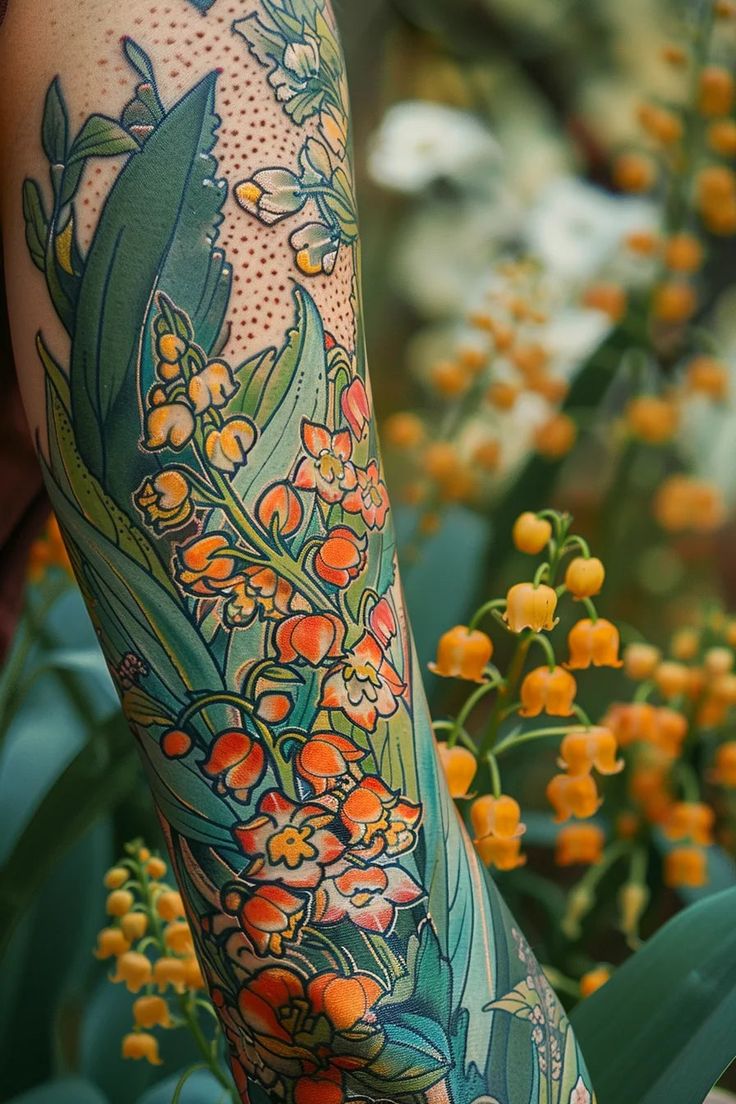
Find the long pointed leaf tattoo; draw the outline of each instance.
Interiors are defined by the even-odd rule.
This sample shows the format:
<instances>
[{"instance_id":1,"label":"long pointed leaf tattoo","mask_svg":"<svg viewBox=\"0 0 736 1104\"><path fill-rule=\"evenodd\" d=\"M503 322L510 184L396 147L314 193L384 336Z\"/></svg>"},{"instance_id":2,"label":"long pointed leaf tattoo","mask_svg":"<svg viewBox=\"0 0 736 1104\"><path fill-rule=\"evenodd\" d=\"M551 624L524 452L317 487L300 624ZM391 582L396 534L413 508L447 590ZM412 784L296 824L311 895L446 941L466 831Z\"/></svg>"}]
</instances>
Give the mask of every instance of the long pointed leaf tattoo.
<instances>
[{"instance_id":1,"label":"long pointed leaf tattoo","mask_svg":"<svg viewBox=\"0 0 736 1104\"><path fill-rule=\"evenodd\" d=\"M348 1099L507 1104L590 1104L593 1090L565 1016L467 836L441 777L400 589L388 497L378 455L361 331L355 206L345 77L332 15L322 0L259 0L229 27L233 59L256 59L265 97L296 137L292 163L247 166L248 175L226 176L218 157L218 71L211 71L173 103L161 92L145 44L125 38L120 47L130 72L131 95L119 119L100 108L74 133L60 78L48 87L39 140L51 167L51 187L29 178L21 195L29 255L45 276L49 300L71 341L67 364L42 333L36 343L45 374L48 433L43 452L47 482L88 605L148 773L208 984L230 1047L233 1076L242 1100L340 1104ZM236 258L229 259L218 237L226 203L243 228L289 222L291 322L269 348L238 348L230 338ZM351 268L352 337L339 341L325 326L313 277L330 277L340 259ZM122 160L84 249L79 236L79 190L88 164L111 156ZM220 5L191 0L203 13Z\"/></svg>"}]
</instances>

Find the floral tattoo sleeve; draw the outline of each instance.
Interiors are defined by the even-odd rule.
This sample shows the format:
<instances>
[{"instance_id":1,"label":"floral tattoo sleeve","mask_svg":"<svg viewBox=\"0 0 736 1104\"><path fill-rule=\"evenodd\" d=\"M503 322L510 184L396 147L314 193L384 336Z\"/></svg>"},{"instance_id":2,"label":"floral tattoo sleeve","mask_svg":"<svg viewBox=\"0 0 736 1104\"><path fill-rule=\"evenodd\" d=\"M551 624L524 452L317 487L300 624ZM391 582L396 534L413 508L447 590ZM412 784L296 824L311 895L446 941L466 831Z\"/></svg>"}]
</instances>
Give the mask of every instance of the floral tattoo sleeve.
<instances>
[{"instance_id":1,"label":"floral tattoo sleeve","mask_svg":"<svg viewBox=\"0 0 736 1104\"><path fill-rule=\"evenodd\" d=\"M243 1101L336 1104L348 1100L520 1104L590 1104L591 1086L564 1013L476 855L438 773L431 729L401 598L388 497L378 457L360 323L357 231L345 76L332 16L322 0L253 0L224 23L232 67L254 63L262 102L288 126L289 143L226 175L220 159L219 69L169 99L147 51L145 24L119 46L131 89L121 114L100 108L74 130L59 77L48 88L39 137L50 167L50 187L28 178L22 191L27 244L68 340L36 339L46 381L47 437L42 446L46 477L78 577L146 767L196 940L197 952L230 1046L233 1074ZM255 348L235 323L234 288L241 260L221 239L225 216L246 241L257 227L286 226L292 284L286 291L290 320L267 348ZM104 158L117 163L91 232L83 234L80 188ZM326 325L318 293L340 270L349 322L337 337ZM201 24L215 17L220 1L179 3Z\"/></svg>"}]
</instances>

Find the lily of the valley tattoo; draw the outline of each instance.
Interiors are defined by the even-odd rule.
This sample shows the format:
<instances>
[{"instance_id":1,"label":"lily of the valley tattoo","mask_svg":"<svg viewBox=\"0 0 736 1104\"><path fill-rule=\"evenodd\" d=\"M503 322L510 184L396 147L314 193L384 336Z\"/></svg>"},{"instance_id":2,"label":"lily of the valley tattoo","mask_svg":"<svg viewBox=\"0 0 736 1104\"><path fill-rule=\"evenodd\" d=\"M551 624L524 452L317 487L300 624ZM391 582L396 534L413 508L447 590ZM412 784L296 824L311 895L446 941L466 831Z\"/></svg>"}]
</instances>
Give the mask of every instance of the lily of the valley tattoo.
<instances>
[{"instance_id":1,"label":"lily of the valley tattoo","mask_svg":"<svg viewBox=\"0 0 736 1104\"><path fill-rule=\"evenodd\" d=\"M291 239L298 271L330 273L338 249L357 250L343 74L334 29L319 0L262 0L257 14L235 22L232 41L248 41L277 100L305 135L298 166L255 168L247 181L220 180L216 152L217 72L210 73L173 105L164 104L150 58L132 39L122 44L136 86L120 119L94 113L74 135L58 79L48 89L41 140L51 168L51 194L27 179L23 195L28 247L70 341L69 364L61 364L39 333L38 350L45 369L48 430L44 453L47 480L78 577L148 771L208 983L231 1048L233 1076L244 1101L325 1104L362 1100L583 1104L592 1100L589 1081L566 1018L465 834L438 772L430 725L401 599L387 494L379 463L361 347L343 348L327 330L307 287L293 284L293 324L278 347L226 355L232 267L216 240L223 204L234 201L264 223L303 216ZM78 243L75 197L90 158L124 157L85 254Z\"/></svg>"}]
</instances>

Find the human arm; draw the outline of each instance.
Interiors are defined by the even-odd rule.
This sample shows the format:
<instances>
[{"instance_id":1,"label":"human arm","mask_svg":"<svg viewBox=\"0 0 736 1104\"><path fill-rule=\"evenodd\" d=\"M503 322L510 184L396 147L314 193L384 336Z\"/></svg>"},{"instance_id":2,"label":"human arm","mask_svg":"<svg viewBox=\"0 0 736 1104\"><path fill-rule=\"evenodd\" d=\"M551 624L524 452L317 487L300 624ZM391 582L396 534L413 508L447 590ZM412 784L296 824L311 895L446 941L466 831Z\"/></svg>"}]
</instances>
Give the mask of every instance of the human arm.
<instances>
[{"instance_id":1,"label":"human arm","mask_svg":"<svg viewBox=\"0 0 736 1104\"><path fill-rule=\"evenodd\" d=\"M3 223L16 357L49 488L82 589L146 766L203 968L232 1050L234 1074L243 1098L310 1101L384 1098L568 1102L582 1072L567 1021L462 828L441 775L400 591L388 497L380 466L363 342L346 83L332 13L317 0L216 0L204 14L189 2L69 5L12 5L0 41L27 117L6 100L3 110ZM35 35L35 65L25 74L13 59Z\"/></svg>"}]
</instances>

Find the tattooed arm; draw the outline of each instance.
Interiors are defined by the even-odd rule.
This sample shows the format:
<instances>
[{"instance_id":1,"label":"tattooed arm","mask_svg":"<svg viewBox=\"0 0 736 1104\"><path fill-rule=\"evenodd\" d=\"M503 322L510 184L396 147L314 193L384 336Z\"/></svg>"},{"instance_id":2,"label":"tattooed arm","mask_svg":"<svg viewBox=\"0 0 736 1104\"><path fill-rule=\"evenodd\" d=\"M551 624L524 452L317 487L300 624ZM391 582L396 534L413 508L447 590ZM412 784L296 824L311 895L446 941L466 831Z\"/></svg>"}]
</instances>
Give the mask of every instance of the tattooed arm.
<instances>
[{"instance_id":1,"label":"tattooed arm","mask_svg":"<svg viewBox=\"0 0 736 1104\"><path fill-rule=\"evenodd\" d=\"M78 578L147 770L206 976L231 1047L234 1076L243 1099L318 1102L375 1099L564 1104L589 1102L588 1080L566 1020L524 940L513 927L452 806L437 767L430 725L401 598L388 498L378 456L361 329L357 231L345 76L332 13L324 0L129 0L128 4L27 0L10 9L0 40L6 97L2 110L3 218L14 341L30 420L37 432L45 475Z\"/></svg>"}]
</instances>

